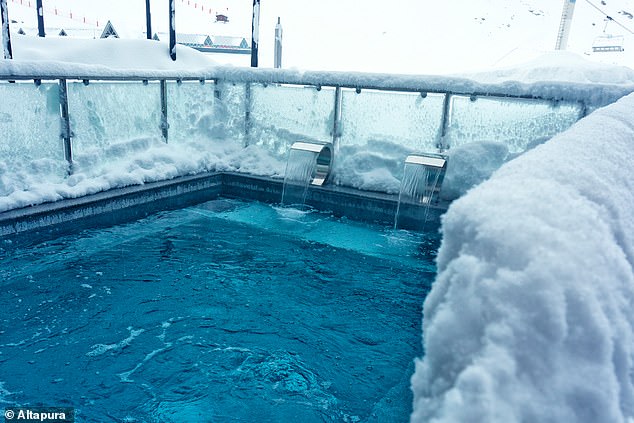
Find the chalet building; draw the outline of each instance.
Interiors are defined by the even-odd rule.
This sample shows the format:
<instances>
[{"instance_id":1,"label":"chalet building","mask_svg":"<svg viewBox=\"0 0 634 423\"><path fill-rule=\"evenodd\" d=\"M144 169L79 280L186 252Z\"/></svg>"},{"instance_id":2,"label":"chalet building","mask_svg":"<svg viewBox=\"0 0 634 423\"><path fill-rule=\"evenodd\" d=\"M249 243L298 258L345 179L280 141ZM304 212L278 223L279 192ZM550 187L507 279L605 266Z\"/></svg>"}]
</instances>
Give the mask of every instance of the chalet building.
<instances>
[{"instance_id":1,"label":"chalet building","mask_svg":"<svg viewBox=\"0 0 634 423\"><path fill-rule=\"evenodd\" d=\"M100 37L101 38L108 38L112 37L115 38L119 38L119 36L117 32L112 24L110 20L106 23L106 25Z\"/></svg>"},{"instance_id":2,"label":"chalet building","mask_svg":"<svg viewBox=\"0 0 634 423\"><path fill-rule=\"evenodd\" d=\"M202 52L209 53L222 53L245 54L250 54L250 45L244 37L217 36L202 34L194 34L176 33L176 43L190 47ZM164 41L169 40L169 33L154 33L153 40Z\"/></svg>"},{"instance_id":3,"label":"chalet building","mask_svg":"<svg viewBox=\"0 0 634 423\"><path fill-rule=\"evenodd\" d=\"M211 40L214 46L218 48L231 48L246 49L250 49L249 45L245 38L241 37L219 36L211 36Z\"/></svg>"},{"instance_id":4,"label":"chalet building","mask_svg":"<svg viewBox=\"0 0 634 423\"><path fill-rule=\"evenodd\" d=\"M229 21L229 19L227 15L221 14L216 14L216 22L228 23Z\"/></svg>"},{"instance_id":5,"label":"chalet building","mask_svg":"<svg viewBox=\"0 0 634 423\"><path fill-rule=\"evenodd\" d=\"M176 33L176 43L184 45L205 53L218 53L251 54L250 46L245 37L219 36L215 36L204 34ZM45 33L47 37L66 37L82 39L113 38L121 38L111 22L112 21L108 21L102 30L96 27L92 28L45 28ZM20 35L38 36L38 28L24 28L20 27L16 33ZM169 41L169 33L155 33L151 39L161 41ZM10 28L13 34L15 25Z\"/></svg>"},{"instance_id":6,"label":"chalet building","mask_svg":"<svg viewBox=\"0 0 634 423\"><path fill-rule=\"evenodd\" d=\"M110 21L109 20L103 30L96 27L92 28L53 28L49 27L45 28L46 37L66 37L82 39L113 38L119 38L119 35ZM25 35L38 36L38 28L26 28L20 27L17 32L18 35ZM13 27L11 27L12 31L13 33Z\"/></svg>"}]
</instances>

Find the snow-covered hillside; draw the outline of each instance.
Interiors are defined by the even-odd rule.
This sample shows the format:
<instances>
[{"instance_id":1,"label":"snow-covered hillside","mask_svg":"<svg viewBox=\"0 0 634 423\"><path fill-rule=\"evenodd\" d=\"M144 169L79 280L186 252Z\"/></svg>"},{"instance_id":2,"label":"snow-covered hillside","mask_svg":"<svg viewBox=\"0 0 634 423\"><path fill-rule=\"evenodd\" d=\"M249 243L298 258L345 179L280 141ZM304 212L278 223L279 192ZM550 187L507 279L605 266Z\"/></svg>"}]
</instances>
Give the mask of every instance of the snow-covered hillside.
<instances>
[{"instance_id":1,"label":"snow-covered hillside","mask_svg":"<svg viewBox=\"0 0 634 423\"><path fill-rule=\"evenodd\" d=\"M274 27L279 16L284 28L283 66L319 70L347 70L418 74L458 73L520 63L554 49L563 6L561 0L492 0L425 2L417 0L397 0L387 4L383 1L325 0L310 3L296 0L261 0L260 66L272 67ZM634 22L634 0L578 0L576 5L567 49L597 62L634 66ZM144 2L130 2L123 0L104 2L76 0L44 0L47 26L83 25L83 18L90 22L111 20L118 32L125 37L142 37L145 30ZM176 27L178 32L244 36L250 39L252 1L200 0L176 0ZM624 36L624 52L592 53L592 45L596 37L604 34ZM19 4L21 0L7 0L11 16L18 24L37 28L35 10ZM162 2L152 1L153 32L165 31L167 27L167 6ZM51 13L56 8L75 17L70 23ZM230 20L228 24L214 22L216 12L229 14ZM237 62L228 55L221 55L216 61L248 65L248 61ZM606 14L614 20L607 22Z\"/></svg>"}]
</instances>

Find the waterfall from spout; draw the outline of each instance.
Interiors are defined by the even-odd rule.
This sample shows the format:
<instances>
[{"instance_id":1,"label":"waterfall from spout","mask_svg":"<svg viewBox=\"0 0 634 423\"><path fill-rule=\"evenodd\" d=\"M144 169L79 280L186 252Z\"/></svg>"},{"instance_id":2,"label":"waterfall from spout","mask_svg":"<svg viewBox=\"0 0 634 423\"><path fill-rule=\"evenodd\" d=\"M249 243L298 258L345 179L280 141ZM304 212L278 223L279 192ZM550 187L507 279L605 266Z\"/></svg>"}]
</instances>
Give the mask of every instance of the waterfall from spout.
<instances>
[{"instance_id":1,"label":"waterfall from spout","mask_svg":"<svg viewBox=\"0 0 634 423\"><path fill-rule=\"evenodd\" d=\"M301 209L304 207L307 192L316 163L316 159L317 153L309 151L299 150L292 149L289 154L286 169L283 186L283 191L281 203L282 206L290 206Z\"/></svg>"},{"instance_id":2,"label":"waterfall from spout","mask_svg":"<svg viewBox=\"0 0 634 423\"><path fill-rule=\"evenodd\" d=\"M304 142L295 142L291 148L287 162L281 202L281 206L291 206L300 209L304 209L309 185L319 186L323 185L328 176L332 157L331 147L327 144L320 144Z\"/></svg>"},{"instance_id":3,"label":"waterfall from spout","mask_svg":"<svg viewBox=\"0 0 634 423\"><path fill-rule=\"evenodd\" d=\"M404 205L424 206L424 210L421 219L423 223L427 221L430 207L438 200L438 195L444 174L446 160L442 155L414 155L408 156L405 162L403 177L400 188L394 227L398 229L404 216L402 216Z\"/></svg>"}]
</instances>

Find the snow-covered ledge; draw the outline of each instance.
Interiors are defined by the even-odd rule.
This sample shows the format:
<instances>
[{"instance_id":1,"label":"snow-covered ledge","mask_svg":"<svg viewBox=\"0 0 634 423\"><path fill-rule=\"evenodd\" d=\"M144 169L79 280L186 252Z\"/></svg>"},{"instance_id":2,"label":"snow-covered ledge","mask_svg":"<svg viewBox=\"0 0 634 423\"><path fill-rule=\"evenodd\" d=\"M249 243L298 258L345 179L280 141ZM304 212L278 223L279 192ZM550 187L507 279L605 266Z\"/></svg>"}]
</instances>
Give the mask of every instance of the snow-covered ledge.
<instances>
[{"instance_id":1,"label":"snow-covered ledge","mask_svg":"<svg viewBox=\"0 0 634 423\"><path fill-rule=\"evenodd\" d=\"M418 361L412 381L414 396L413 422L457 422L508 423L518 422L634 423L634 200L634 94L579 121L571 129L503 166L488 180L452 204L443 220L443 241L438 258L438 277L424 305L424 357Z\"/></svg>"}]
</instances>

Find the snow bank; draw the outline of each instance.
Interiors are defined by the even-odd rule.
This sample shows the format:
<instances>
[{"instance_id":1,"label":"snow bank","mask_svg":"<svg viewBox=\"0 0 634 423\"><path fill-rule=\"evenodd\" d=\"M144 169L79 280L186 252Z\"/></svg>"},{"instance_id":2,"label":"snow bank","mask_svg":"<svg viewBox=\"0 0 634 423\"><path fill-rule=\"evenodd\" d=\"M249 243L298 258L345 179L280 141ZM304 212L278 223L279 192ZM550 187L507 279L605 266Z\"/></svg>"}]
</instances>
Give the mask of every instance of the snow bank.
<instances>
[{"instance_id":1,"label":"snow bank","mask_svg":"<svg viewBox=\"0 0 634 423\"><path fill-rule=\"evenodd\" d=\"M111 189L170 179L181 176L217 171L233 171L265 176L278 176L283 175L285 163L274 158L266 151L254 146L244 148L231 140L217 140L195 139L185 143L175 143L165 144L162 140L150 138L139 138L114 143L104 148L94 148L74 156L73 172L71 176L64 178L60 170L65 168L63 161L41 160L33 162L12 162L0 160L0 212L12 209L69 198L75 198Z\"/></svg>"},{"instance_id":2,"label":"snow bank","mask_svg":"<svg viewBox=\"0 0 634 423\"><path fill-rule=\"evenodd\" d=\"M443 199L448 200L454 200L465 194L468 190L486 180L509 158L509 153L508 148L505 144L497 142L473 142L452 149L447 152L447 167L440 194Z\"/></svg>"},{"instance_id":3,"label":"snow bank","mask_svg":"<svg viewBox=\"0 0 634 423\"><path fill-rule=\"evenodd\" d=\"M155 75L166 74L178 75L183 73L190 74L207 72L217 63L209 56L183 45L177 45L177 61L172 61L169 55L169 43L152 40L123 40L114 38L98 39L76 39L69 37L51 37L43 38L20 35L12 38L13 54L14 60L0 60L0 74L5 75L54 76L76 76L80 77L96 75L107 76L123 76L137 73L151 77Z\"/></svg>"},{"instance_id":4,"label":"snow bank","mask_svg":"<svg viewBox=\"0 0 634 423\"><path fill-rule=\"evenodd\" d=\"M405 158L414 151L410 149L391 142L370 140L365 145L342 145L337 153L333 171L335 184L347 186L363 190L384 192L398 194L402 177Z\"/></svg>"},{"instance_id":5,"label":"snow bank","mask_svg":"<svg viewBox=\"0 0 634 423\"><path fill-rule=\"evenodd\" d=\"M521 422L630 423L634 417L634 232L634 170L631 161L634 156L634 94L611 106L598 110L562 134L501 167L492 178L453 203L443 220L443 242L438 254L438 277L424 305L424 358L418 360L412 382L415 402L411 422L439 423L458 422L506 423Z\"/></svg>"},{"instance_id":6,"label":"snow bank","mask_svg":"<svg viewBox=\"0 0 634 423\"><path fill-rule=\"evenodd\" d=\"M525 83L531 83L548 81L557 82L600 84L634 84L634 70L628 67L604 64L590 61L577 54L562 50L547 52L532 60L517 66L494 69L484 73L469 74L469 77L483 83L503 83L507 81L521 81Z\"/></svg>"}]
</instances>

